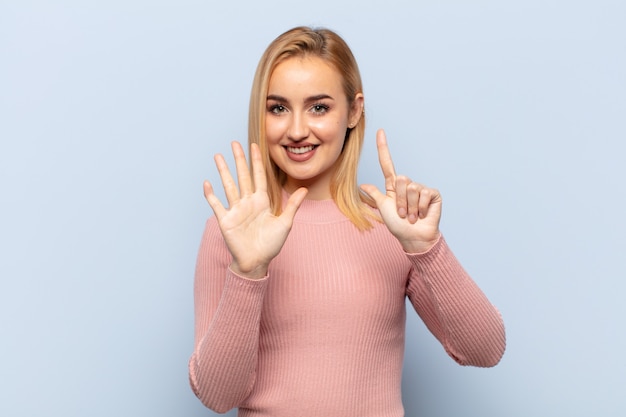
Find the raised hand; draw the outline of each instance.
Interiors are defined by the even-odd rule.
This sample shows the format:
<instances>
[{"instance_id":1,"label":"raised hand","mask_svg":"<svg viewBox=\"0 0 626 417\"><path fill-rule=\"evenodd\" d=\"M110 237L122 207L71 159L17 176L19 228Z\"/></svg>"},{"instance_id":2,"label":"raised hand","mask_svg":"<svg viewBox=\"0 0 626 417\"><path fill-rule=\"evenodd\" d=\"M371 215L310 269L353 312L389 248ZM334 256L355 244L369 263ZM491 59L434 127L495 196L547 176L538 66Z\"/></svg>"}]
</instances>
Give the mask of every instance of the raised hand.
<instances>
[{"instance_id":1,"label":"raised hand","mask_svg":"<svg viewBox=\"0 0 626 417\"><path fill-rule=\"evenodd\" d=\"M384 132L381 128L377 133L377 145L379 161L385 180L386 193L382 194L374 185L367 184L361 185L361 189L373 198L384 222L390 231L399 241L406 252L411 253L419 253L428 251L437 241L439 237L439 223L441 215L442 200L438 191L418 183L412 182L408 177L396 175Z\"/></svg>"},{"instance_id":2,"label":"raised hand","mask_svg":"<svg viewBox=\"0 0 626 417\"><path fill-rule=\"evenodd\" d=\"M251 146L252 177L240 142L233 142L232 149L236 166L238 185L234 180L223 156L217 153L215 161L228 201L228 208L225 208L215 194L210 181L204 181L204 196L214 212L228 248L233 258L231 268L235 273L251 279L258 279L266 276L269 263L280 251L287 237L293 223L293 219L297 210L307 194L307 190L303 188L299 189L291 195L283 212L277 217L272 212L267 191L267 181L261 158L260 151L256 143Z\"/></svg>"}]
</instances>

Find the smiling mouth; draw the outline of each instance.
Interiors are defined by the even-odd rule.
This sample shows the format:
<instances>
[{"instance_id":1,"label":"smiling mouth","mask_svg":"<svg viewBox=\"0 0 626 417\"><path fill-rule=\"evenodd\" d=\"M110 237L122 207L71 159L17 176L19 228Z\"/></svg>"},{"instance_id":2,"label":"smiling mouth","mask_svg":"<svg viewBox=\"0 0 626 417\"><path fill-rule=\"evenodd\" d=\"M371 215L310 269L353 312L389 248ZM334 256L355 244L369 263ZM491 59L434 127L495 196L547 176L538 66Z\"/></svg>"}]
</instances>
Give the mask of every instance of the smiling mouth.
<instances>
[{"instance_id":1,"label":"smiling mouth","mask_svg":"<svg viewBox=\"0 0 626 417\"><path fill-rule=\"evenodd\" d=\"M286 146L287 151L291 153L298 154L303 154L311 151L317 147L316 145L308 145L310 146L294 147Z\"/></svg>"}]
</instances>

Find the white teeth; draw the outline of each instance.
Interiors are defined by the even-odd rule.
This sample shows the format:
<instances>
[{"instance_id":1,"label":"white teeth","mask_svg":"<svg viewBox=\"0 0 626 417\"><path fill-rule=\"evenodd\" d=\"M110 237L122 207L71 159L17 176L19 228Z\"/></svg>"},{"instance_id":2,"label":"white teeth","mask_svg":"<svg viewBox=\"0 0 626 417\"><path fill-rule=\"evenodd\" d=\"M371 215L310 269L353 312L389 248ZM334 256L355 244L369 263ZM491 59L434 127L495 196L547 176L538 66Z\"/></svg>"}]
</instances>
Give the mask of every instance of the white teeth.
<instances>
[{"instance_id":1,"label":"white teeth","mask_svg":"<svg viewBox=\"0 0 626 417\"><path fill-rule=\"evenodd\" d=\"M297 147L287 147L287 149L290 153L301 154L311 151L315 148L314 147L312 144L311 146Z\"/></svg>"}]
</instances>

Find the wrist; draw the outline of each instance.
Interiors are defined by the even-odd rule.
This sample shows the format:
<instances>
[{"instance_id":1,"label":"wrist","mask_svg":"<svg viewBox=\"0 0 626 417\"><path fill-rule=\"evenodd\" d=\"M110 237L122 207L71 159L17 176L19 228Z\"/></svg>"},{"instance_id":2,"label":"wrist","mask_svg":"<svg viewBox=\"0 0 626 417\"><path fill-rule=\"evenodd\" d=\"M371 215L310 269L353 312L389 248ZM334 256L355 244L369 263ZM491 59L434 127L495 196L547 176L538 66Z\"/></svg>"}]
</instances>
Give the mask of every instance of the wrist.
<instances>
[{"instance_id":1,"label":"wrist","mask_svg":"<svg viewBox=\"0 0 626 417\"><path fill-rule=\"evenodd\" d=\"M437 243L440 240L441 234L438 232L434 239L428 240L409 240L401 242L401 246L406 253L413 254L420 254L425 253L431 250Z\"/></svg>"},{"instance_id":2,"label":"wrist","mask_svg":"<svg viewBox=\"0 0 626 417\"><path fill-rule=\"evenodd\" d=\"M253 280L257 280L262 279L267 276L268 270L268 265L242 266L237 263L238 262L233 261L230 266L230 269L236 274L244 278Z\"/></svg>"}]
</instances>

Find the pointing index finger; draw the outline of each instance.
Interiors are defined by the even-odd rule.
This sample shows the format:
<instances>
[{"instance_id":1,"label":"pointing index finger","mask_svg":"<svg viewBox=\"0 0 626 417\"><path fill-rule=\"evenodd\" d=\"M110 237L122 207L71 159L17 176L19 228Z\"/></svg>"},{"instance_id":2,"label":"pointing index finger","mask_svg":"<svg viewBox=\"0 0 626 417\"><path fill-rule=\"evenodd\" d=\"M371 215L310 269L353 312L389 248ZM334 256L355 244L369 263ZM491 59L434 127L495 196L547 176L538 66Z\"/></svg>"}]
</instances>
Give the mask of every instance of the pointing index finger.
<instances>
[{"instance_id":1,"label":"pointing index finger","mask_svg":"<svg viewBox=\"0 0 626 417\"><path fill-rule=\"evenodd\" d=\"M387 144L386 136L384 130L378 130L376 139L377 143L377 147L380 165L385 179L385 185L386 191L395 191L395 185L396 175L392 160Z\"/></svg>"}]
</instances>

